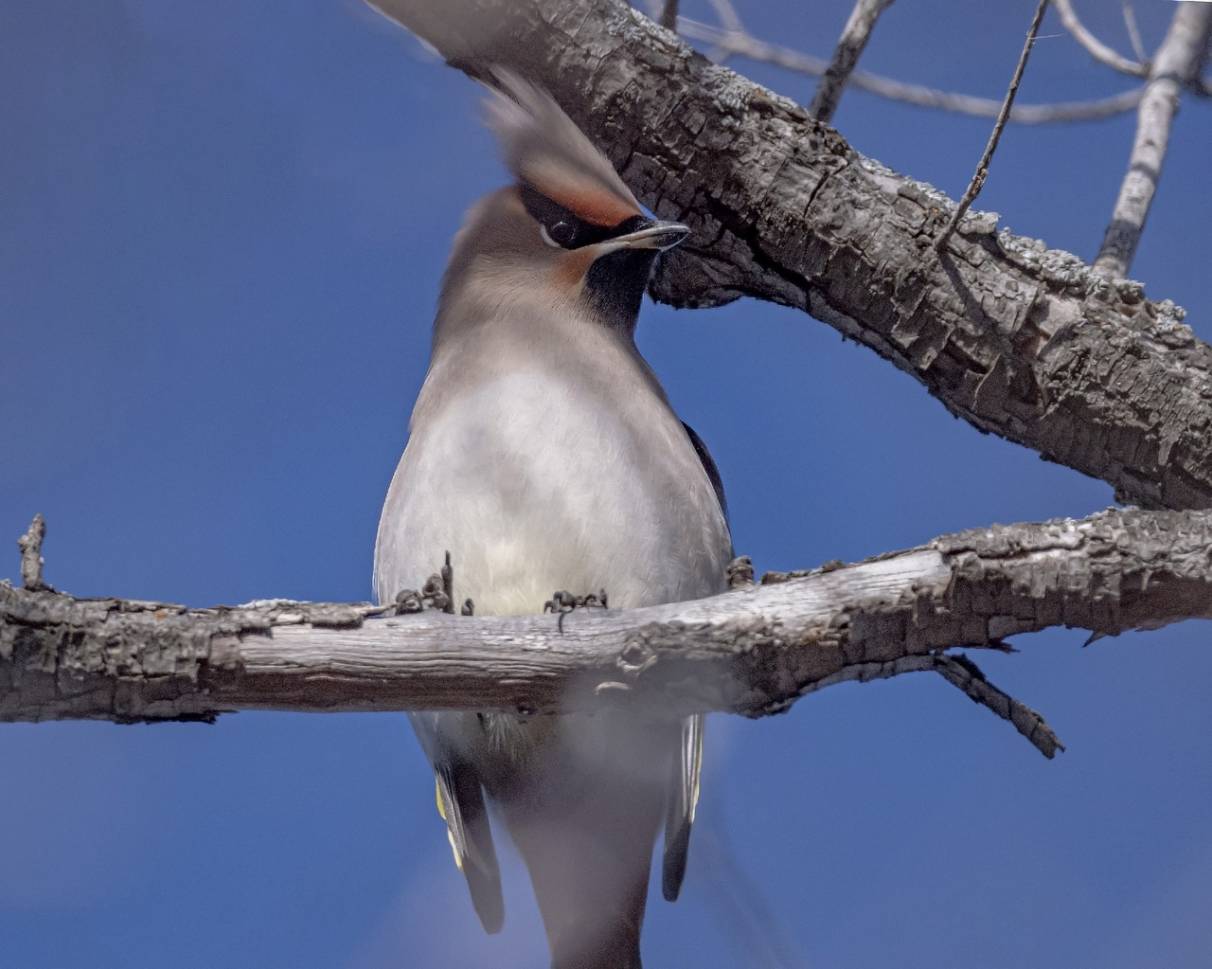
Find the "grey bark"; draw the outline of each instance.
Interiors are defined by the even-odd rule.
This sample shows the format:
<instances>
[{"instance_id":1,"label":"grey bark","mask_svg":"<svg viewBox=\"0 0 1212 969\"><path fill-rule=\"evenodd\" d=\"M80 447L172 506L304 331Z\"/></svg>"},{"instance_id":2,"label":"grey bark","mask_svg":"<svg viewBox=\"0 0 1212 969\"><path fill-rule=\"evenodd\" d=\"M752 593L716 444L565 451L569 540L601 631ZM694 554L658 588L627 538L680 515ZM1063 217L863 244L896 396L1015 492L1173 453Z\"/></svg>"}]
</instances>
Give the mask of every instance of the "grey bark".
<instances>
[{"instance_id":1,"label":"grey bark","mask_svg":"<svg viewBox=\"0 0 1212 969\"><path fill-rule=\"evenodd\" d=\"M445 708L539 712L581 710L616 702L668 713L727 710L755 716L784 710L799 696L838 683L929 669L1010 721L1049 757L1060 744L1038 715L992 686L968 660L942 654L952 647L1005 648L1004 637L1054 626L1078 627L1102 635L1212 614L1212 512L1110 511L1086 519L992 527L944 536L927 545L849 566L770 575L757 584L703 600L626 611L582 610L565 617L561 633L555 616L457 617L438 611L387 617L385 607L273 600L211 609L113 599L77 599L59 592L18 589L0 582L0 722L65 719L142 720L206 720L233 710L388 711Z\"/></svg>"},{"instance_id":2,"label":"grey bark","mask_svg":"<svg viewBox=\"0 0 1212 969\"><path fill-rule=\"evenodd\" d=\"M1149 69L1149 79L1139 106L1137 126L1128 166L1094 268L1109 275L1123 276L1130 267L1142 234L1162 170L1182 89L1196 79L1207 51L1212 23L1212 3L1185 2L1178 4L1169 29Z\"/></svg>"},{"instance_id":3,"label":"grey bark","mask_svg":"<svg viewBox=\"0 0 1212 969\"><path fill-rule=\"evenodd\" d=\"M604 146L639 197L662 217L676 218L695 229L692 238L669 258L652 286L653 296L677 306L712 306L746 295L798 307L872 349L919 381L952 412L972 425L1038 451L1043 457L1108 481L1120 499L1148 507L1212 507L1212 349L1196 339L1173 303L1146 301L1140 284L1104 278L1074 256L997 228L993 214L969 214L941 257L932 248L954 204L941 193L860 156L833 130L812 120L801 107L710 62L618 0L452 0L439 6L418 0L379 0L376 5L429 41L450 60L474 74L497 62L536 78Z\"/></svg>"}]
</instances>

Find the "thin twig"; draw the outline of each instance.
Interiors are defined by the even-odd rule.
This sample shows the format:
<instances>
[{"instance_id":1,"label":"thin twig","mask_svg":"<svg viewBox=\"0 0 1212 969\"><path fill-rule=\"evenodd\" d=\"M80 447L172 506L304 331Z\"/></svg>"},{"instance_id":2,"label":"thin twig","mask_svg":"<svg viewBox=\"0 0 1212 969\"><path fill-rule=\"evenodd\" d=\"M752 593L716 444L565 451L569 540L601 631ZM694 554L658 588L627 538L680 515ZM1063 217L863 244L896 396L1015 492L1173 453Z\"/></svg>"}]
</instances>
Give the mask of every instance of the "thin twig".
<instances>
[{"instance_id":1,"label":"thin twig","mask_svg":"<svg viewBox=\"0 0 1212 969\"><path fill-rule=\"evenodd\" d=\"M822 78L808 112L819 121L827 123L832 119L849 78L866 45L879 17L894 0L857 0L845 25L831 61Z\"/></svg>"},{"instance_id":2,"label":"thin twig","mask_svg":"<svg viewBox=\"0 0 1212 969\"><path fill-rule=\"evenodd\" d=\"M742 21L731 0L708 0L724 30L739 32L743 30Z\"/></svg>"},{"instance_id":3,"label":"thin twig","mask_svg":"<svg viewBox=\"0 0 1212 969\"><path fill-rule=\"evenodd\" d=\"M932 653L906 656L883 662L867 662L850 665L827 678L812 684L804 693L850 681L863 683L889 678L911 672L935 672L965 693L971 699L1010 723L1046 757L1050 759L1065 748L1042 716L990 683L976 665L966 657Z\"/></svg>"},{"instance_id":4,"label":"thin twig","mask_svg":"<svg viewBox=\"0 0 1212 969\"><path fill-rule=\"evenodd\" d=\"M21 552L20 569L23 587L31 591L49 590L50 586L45 583L42 576L44 561L41 553L46 531L45 520L39 512L34 517L27 531L18 540L18 546Z\"/></svg>"},{"instance_id":5,"label":"thin twig","mask_svg":"<svg viewBox=\"0 0 1212 969\"><path fill-rule=\"evenodd\" d=\"M1126 276L1142 234L1165 160L1174 118L1183 88L1194 80L1202 64L1212 28L1212 3L1180 3L1177 7L1168 32L1157 52L1138 112L1137 127L1127 169L1094 268L1097 272L1116 277Z\"/></svg>"},{"instance_id":6,"label":"thin twig","mask_svg":"<svg viewBox=\"0 0 1212 969\"><path fill-rule=\"evenodd\" d=\"M670 30L677 31L679 0L664 0L658 21L662 26Z\"/></svg>"},{"instance_id":7,"label":"thin twig","mask_svg":"<svg viewBox=\"0 0 1212 969\"><path fill-rule=\"evenodd\" d=\"M934 656L937 662L935 669L944 679L961 690L971 699L1010 723L1047 758L1052 759L1057 752L1066 749L1057 736L1041 715L989 682L982 671L966 656Z\"/></svg>"},{"instance_id":8,"label":"thin twig","mask_svg":"<svg viewBox=\"0 0 1212 969\"><path fill-rule=\"evenodd\" d=\"M1138 62L1146 64L1148 60L1144 47L1131 0L1122 0L1122 14L1129 39Z\"/></svg>"},{"instance_id":9,"label":"thin twig","mask_svg":"<svg viewBox=\"0 0 1212 969\"><path fill-rule=\"evenodd\" d=\"M948 224L935 243L936 251L942 252L951 235L981 190L987 178L991 160L1006 124L1040 25L1049 0L1039 0L1025 42L996 122L974 174L959 204L954 211Z\"/></svg>"},{"instance_id":10,"label":"thin twig","mask_svg":"<svg viewBox=\"0 0 1212 969\"><path fill-rule=\"evenodd\" d=\"M1097 61L1121 73L1138 77L1145 77L1148 73L1148 67L1145 63L1133 61L1125 57L1103 42L1086 28L1077 15L1071 0L1055 0L1055 6L1062 23L1077 42Z\"/></svg>"},{"instance_id":11,"label":"thin twig","mask_svg":"<svg viewBox=\"0 0 1212 969\"><path fill-rule=\"evenodd\" d=\"M822 58L758 39L744 31L723 30L716 26L684 17L679 17L679 31L683 37L709 44L708 57L719 63L725 55L736 55L809 76L820 77L828 68L829 62ZM1001 108L1002 101L957 93L905 82L855 69L848 80L850 85L881 97L918 106L978 117L996 118ZM1144 90L1142 86L1106 98L1047 104L1015 104L1008 121L1020 124L1044 124L1099 120L1129 112L1138 105Z\"/></svg>"},{"instance_id":12,"label":"thin twig","mask_svg":"<svg viewBox=\"0 0 1212 969\"><path fill-rule=\"evenodd\" d=\"M738 34L744 33L744 27L739 15L730 0L708 0L712 7L720 23L725 31ZM731 56L733 52L724 47L716 46L706 51L708 58L717 63L723 63Z\"/></svg>"}]
</instances>

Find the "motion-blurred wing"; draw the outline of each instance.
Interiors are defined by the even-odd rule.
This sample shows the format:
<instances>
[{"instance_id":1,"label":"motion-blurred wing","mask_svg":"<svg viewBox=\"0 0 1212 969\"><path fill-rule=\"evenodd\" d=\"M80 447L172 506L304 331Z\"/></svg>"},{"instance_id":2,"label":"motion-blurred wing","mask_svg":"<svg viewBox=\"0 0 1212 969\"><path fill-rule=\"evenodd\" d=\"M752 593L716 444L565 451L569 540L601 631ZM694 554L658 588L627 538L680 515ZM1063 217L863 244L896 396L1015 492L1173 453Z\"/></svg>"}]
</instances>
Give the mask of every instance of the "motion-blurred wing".
<instances>
[{"instance_id":1,"label":"motion-blurred wing","mask_svg":"<svg viewBox=\"0 0 1212 969\"><path fill-rule=\"evenodd\" d=\"M725 519L728 517L727 501L721 476L716 464L704 442L689 424L681 422L712 486Z\"/></svg>"},{"instance_id":2,"label":"motion-blurred wing","mask_svg":"<svg viewBox=\"0 0 1212 969\"><path fill-rule=\"evenodd\" d=\"M466 879L474 907L485 931L491 934L499 932L503 925L504 911L499 869L480 779L473 767L444 749L441 743L436 714L412 716L414 729L434 767L437 809L445 824L455 863Z\"/></svg>"},{"instance_id":3,"label":"motion-blurred wing","mask_svg":"<svg viewBox=\"0 0 1212 969\"><path fill-rule=\"evenodd\" d=\"M700 792L705 716L700 714L689 717L683 721L680 742L673 758L667 805L662 872L662 891L666 900L673 901L678 897L686 870L690 836ZM711 483L723 514L727 519L727 503L720 473L705 444L693 428L682 423Z\"/></svg>"},{"instance_id":4,"label":"motion-blurred wing","mask_svg":"<svg viewBox=\"0 0 1212 969\"><path fill-rule=\"evenodd\" d=\"M683 720L679 746L675 753L667 805L662 872L662 892L666 900L675 901L679 895L687 864L690 836L700 792L700 787L705 715L697 714Z\"/></svg>"}]
</instances>

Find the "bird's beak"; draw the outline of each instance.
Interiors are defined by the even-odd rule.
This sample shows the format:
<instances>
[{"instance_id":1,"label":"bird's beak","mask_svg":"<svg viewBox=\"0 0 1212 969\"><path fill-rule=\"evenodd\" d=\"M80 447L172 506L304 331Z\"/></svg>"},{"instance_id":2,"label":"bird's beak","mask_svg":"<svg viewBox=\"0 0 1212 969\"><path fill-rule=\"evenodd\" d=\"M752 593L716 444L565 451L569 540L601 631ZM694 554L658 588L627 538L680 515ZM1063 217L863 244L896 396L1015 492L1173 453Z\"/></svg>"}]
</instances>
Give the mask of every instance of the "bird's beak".
<instances>
[{"instance_id":1,"label":"bird's beak","mask_svg":"<svg viewBox=\"0 0 1212 969\"><path fill-rule=\"evenodd\" d=\"M687 226L672 222L650 221L638 230L614 238L601 245L609 251L616 251L620 249L647 249L663 251L673 248L686 239L691 231Z\"/></svg>"}]
</instances>

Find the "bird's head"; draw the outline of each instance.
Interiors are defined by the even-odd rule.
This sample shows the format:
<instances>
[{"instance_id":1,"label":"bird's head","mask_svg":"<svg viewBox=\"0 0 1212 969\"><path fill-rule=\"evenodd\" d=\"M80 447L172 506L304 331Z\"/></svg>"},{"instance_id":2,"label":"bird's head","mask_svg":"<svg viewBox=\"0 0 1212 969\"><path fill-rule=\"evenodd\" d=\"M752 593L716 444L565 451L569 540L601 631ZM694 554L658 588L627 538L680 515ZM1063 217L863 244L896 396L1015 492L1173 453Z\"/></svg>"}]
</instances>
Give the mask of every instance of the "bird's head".
<instances>
[{"instance_id":1,"label":"bird's head","mask_svg":"<svg viewBox=\"0 0 1212 969\"><path fill-rule=\"evenodd\" d=\"M489 124L500 141L507 166L517 182L490 195L475 205L457 237L443 287L443 310L456 309L454 316L482 322L483 310L498 311L538 301L631 333L655 259L690 234L687 226L648 218L610 163L548 94L509 72L499 70L493 75L497 85L488 104ZM448 313L439 313L439 329L452 323Z\"/></svg>"}]
</instances>

